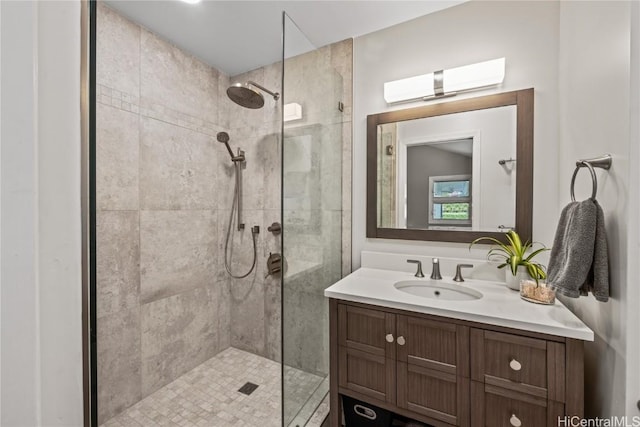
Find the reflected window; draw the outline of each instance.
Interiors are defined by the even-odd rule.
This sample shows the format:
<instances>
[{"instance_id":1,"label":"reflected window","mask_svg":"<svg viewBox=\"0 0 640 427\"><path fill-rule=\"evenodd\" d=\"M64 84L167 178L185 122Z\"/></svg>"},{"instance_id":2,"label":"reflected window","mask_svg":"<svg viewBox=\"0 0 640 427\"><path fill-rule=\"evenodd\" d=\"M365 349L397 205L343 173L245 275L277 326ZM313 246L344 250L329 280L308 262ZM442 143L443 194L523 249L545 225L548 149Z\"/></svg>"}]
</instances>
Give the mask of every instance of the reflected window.
<instances>
[{"instance_id":1,"label":"reflected window","mask_svg":"<svg viewBox=\"0 0 640 427\"><path fill-rule=\"evenodd\" d=\"M429 225L453 225L470 226L472 221L471 212L472 201L471 184L471 175L450 175L448 176L431 176L429 179L429 216L427 221Z\"/></svg>"}]
</instances>

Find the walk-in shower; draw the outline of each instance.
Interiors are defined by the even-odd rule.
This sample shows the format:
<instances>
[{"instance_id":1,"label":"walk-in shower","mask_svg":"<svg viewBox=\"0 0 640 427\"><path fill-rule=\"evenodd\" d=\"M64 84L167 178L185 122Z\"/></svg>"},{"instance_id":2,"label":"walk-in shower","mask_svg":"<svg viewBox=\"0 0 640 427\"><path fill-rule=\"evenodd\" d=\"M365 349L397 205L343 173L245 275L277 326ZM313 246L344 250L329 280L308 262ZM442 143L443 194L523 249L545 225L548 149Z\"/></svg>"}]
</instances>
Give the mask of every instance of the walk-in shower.
<instances>
[{"instance_id":1,"label":"walk-in shower","mask_svg":"<svg viewBox=\"0 0 640 427\"><path fill-rule=\"evenodd\" d=\"M149 0L138 14L135 2L108 1L97 5L96 62L96 191L96 251L91 254L97 266L92 284L96 342L92 351L94 427L203 425L209 427L240 425L250 427L319 426L327 412L328 332L326 300L321 291L341 277L344 258L351 250L341 239L350 214L343 212L342 173L345 135L350 135L350 121L336 106L342 102L351 106L350 96L351 50L350 40L304 53L279 52L283 40L291 46L304 37L287 17L283 34L274 37L274 55L251 68L237 66L240 55L217 58L216 67L188 47L202 36L174 44L163 23L153 24L146 19L154 13L166 13L166 2ZM303 119L283 124L283 104L298 103L306 108ZM172 16L173 24L186 28L194 24L193 18ZM218 3L209 1L202 13L214 11ZM286 259L287 271L276 264Z\"/></svg>"}]
</instances>

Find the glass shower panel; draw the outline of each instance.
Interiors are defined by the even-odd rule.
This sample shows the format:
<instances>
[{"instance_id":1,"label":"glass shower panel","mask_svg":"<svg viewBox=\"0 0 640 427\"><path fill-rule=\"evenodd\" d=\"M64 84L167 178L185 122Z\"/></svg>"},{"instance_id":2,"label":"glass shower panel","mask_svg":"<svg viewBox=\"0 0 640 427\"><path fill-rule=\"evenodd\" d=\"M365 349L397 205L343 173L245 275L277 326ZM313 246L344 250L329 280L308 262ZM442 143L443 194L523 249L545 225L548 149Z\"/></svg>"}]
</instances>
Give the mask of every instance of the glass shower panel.
<instances>
[{"instance_id":1,"label":"glass shower panel","mask_svg":"<svg viewBox=\"0 0 640 427\"><path fill-rule=\"evenodd\" d=\"M284 108L282 168L283 252L286 264L282 290L283 388L283 426L307 426L310 419L321 420L328 410L329 337L328 302L323 294L324 290L342 277L342 179L343 133L342 106L343 82L332 61L332 46L316 48L290 18L284 14L284 51L283 102Z\"/></svg>"}]
</instances>

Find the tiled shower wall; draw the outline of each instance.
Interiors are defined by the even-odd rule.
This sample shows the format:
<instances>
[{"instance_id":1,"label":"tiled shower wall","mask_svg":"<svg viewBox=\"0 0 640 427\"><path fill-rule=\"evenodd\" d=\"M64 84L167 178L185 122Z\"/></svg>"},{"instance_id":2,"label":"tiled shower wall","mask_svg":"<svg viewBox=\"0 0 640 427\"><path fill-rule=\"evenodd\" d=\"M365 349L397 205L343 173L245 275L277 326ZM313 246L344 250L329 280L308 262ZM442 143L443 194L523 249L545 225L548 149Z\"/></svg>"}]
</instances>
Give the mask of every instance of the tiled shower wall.
<instances>
[{"instance_id":1,"label":"tiled shower wall","mask_svg":"<svg viewBox=\"0 0 640 427\"><path fill-rule=\"evenodd\" d=\"M99 419L102 422L231 345L275 359L280 337L266 332L279 330L279 319L272 308L277 302L265 300L263 273L265 245L278 252L278 239L266 233L265 224L279 219L280 163L277 133L278 113L273 102L257 114L272 114L273 119L245 123L225 94L229 78L101 4L98 13L97 199L98 215L98 267L97 306ZM223 265L224 240L233 196L233 167L225 149L215 138L217 131L229 131L232 145L247 151L244 200L247 229L240 233L234 230L232 265L235 274L250 267L252 252L250 226L259 224L257 270L244 281L229 280ZM265 83L280 91L279 67L273 65L273 77Z\"/></svg>"},{"instance_id":2,"label":"tiled shower wall","mask_svg":"<svg viewBox=\"0 0 640 427\"><path fill-rule=\"evenodd\" d=\"M280 279L266 277L266 259L270 252L281 252L279 237L267 232L267 226L281 219L280 105L265 95L265 107L259 110L247 110L229 102L225 92L230 82L250 79L281 93L280 64L275 64L232 78L209 66L101 4L98 10L97 85L97 301L98 393L99 423L103 422L231 345L276 360L280 360ZM244 274L250 266L253 255L250 228L259 225L257 269L245 279L230 279L224 268L224 246L234 189L233 167L225 148L214 138L218 131L228 131L233 149L243 148L247 158L244 174L244 232L231 229L231 263L234 274ZM348 175L348 201L342 221L350 223L350 163L351 133L349 125L345 163ZM342 235L347 246L345 268L350 270L350 226ZM343 65L351 72L350 40L348 64ZM351 90L349 73L349 112Z\"/></svg>"}]
</instances>

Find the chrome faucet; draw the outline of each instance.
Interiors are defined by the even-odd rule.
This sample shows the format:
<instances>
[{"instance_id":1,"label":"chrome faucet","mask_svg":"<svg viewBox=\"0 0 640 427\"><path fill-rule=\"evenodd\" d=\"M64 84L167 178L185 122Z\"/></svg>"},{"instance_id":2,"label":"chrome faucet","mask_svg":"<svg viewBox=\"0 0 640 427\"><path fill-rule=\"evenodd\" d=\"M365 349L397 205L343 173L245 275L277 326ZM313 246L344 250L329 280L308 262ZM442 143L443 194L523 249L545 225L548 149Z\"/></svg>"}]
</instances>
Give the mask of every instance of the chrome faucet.
<instances>
[{"instance_id":1,"label":"chrome faucet","mask_svg":"<svg viewBox=\"0 0 640 427\"><path fill-rule=\"evenodd\" d=\"M442 280L442 277L440 272L439 263L439 259L437 258L433 258L432 263L432 272L430 278L433 280Z\"/></svg>"},{"instance_id":2,"label":"chrome faucet","mask_svg":"<svg viewBox=\"0 0 640 427\"><path fill-rule=\"evenodd\" d=\"M457 282L464 282L464 280L461 273L461 269L464 268L472 268L475 266L471 264L457 264L456 269L456 274L453 280Z\"/></svg>"},{"instance_id":3,"label":"chrome faucet","mask_svg":"<svg viewBox=\"0 0 640 427\"><path fill-rule=\"evenodd\" d=\"M420 262L422 261L409 259L408 261L407 259L407 263L412 263L417 264L417 270L415 276L416 277L420 278L424 278L425 277L422 270L422 263Z\"/></svg>"}]
</instances>

